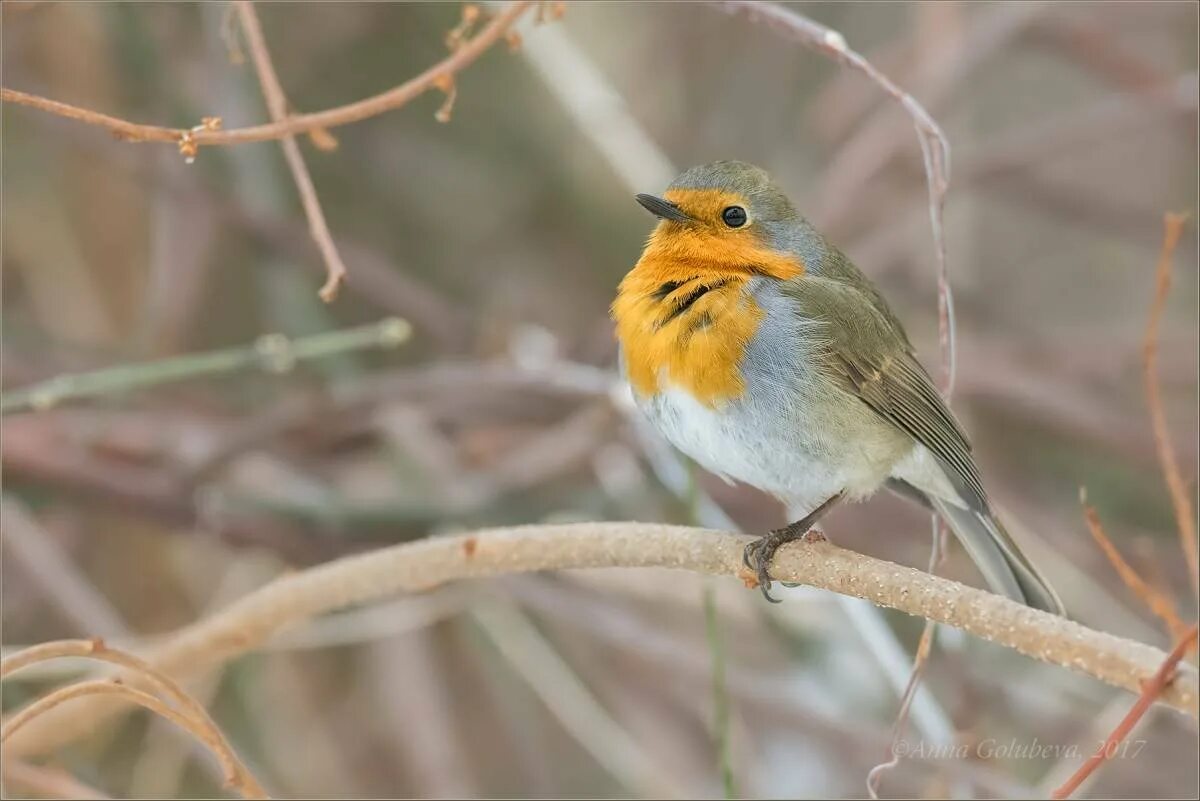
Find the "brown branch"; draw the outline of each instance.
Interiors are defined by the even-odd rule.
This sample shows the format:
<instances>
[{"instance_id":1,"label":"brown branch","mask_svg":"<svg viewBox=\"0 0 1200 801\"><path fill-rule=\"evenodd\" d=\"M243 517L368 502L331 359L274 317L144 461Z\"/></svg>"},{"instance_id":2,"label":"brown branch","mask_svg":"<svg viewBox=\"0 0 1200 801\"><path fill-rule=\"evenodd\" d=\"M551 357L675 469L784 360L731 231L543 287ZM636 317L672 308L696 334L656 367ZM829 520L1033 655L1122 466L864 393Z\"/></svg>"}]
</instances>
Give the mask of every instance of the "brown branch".
<instances>
[{"instance_id":1,"label":"brown branch","mask_svg":"<svg viewBox=\"0 0 1200 801\"><path fill-rule=\"evenodd\" d=\"M1197 533L1189 490L1180 472L1163 406L1157 372L1158 342L1159 325L1170 287L1172 257L1189 215L1169 213L1164 216L1164 236L1156 271L1156 289L1147 324L1143 347L1144 370L1143 379L1159 460L1170 494L1175 513L1180 541L1187 565L1193 591L1200 598L1200 562L1197 551Z\"/></svg>"},{"instance_id":2,"label":"brown branch","mask_svg":"<svg viewBox=\"0 0 1200 801\"><path fill-rule=\"evenodd\" d=\"M544 570L608 567L665 567L745 579L742 554L751 536L695 528L634 523L585 523L492 529L451 537L436 537L344 558L280 578L211 616L177 632L147 656L147 662L162 673L180 680L196 677L260 645L280 629L334 609L376 601L401 592L420 592L453 580ZM958 628L1041 661L1064 667L1132 692L1141 692L1142 681L1153 676L1166 655L1157 648L1107 634L960 583L822 543L796 544L782 549L771 568L775 577L845 594ZM6 746L14 757L47 752L82 735L113 710L102 700L70 716L47 714L32 723ZM1184 664L1159 697L1166 704L1197 718L1200 694L1195 667Z\"/></svg>"},{"instance_id":3,"label":"brown branch","mask_svg":"<svg viewBox=\"0 0 1200 801\"><path fill-rule=\"evenodd\" d=\"M1093 755L1062 785L1051 794L1052 799L1067 799L1105 761L1114 755L1122 742L1128 737L1134 727L1173 679L1177 667L1186 652L1196 643L1198 633L1197 626L1193 625L1178 642L1151 679L1145 682L1141 694L1129 712L1113 730Z\"/></svg>"},{"instance_id":4,"label":"brown branch","mask_svg":"<svg viewBox=\"0 0 1200 801\"><path fill-rule=\"evenodd\" d=\"M1127 587L1162 621L1167 628L1173 640L1177 640L1185 634L1187 627L1180 617L1171 599L1162 591L1146 582L1128 563L1108 537L1095 509L1086 502L1086 492L1081 488L1080 497L1086 524L1093 537Z\"/></svg>"},{"instance_id":5,"label":"brown branch","mask_svg":"<svg viewBox=\"0 0 1200 801\"><path fill-rule=\"evenodd\" d=\"M227 130L196 130L144 125L8 88L0 88L0 101L16 103L107 129L120 139L136 142L168 142L178 145L188 140L198 147L280 140L284 137L350 124L399 108L428 91L447 81L476 60L497 41L505 37L509 29L533 4L533 0L516 0L493 18L477 35L464 43L447 58L406 82L384 92L356 102L318 112L292 116L276 122Z\"/></svg>"},{"instance_id":6,"label":"brown branch","mask_svg":"<svg viewBox=\"0 0 1200 801\"><path fill-rule=\"evenodd\" d=\"M70 700L91 695L114 695L144 707L171 721L194 736L211 751L223 768L226 784L246 798L267 798L265 792L234 752L202 705L184 691L171 679L138 657L107 646L100 639L55 641L28 648L0 661L0 678L45 661L65 657L84 657L112 663L125 668L131 678L158 691L170 704L138 687L128 686L119 678L85 681L63 687L35 701L6 719L0 732L0 742L5 742L18 731Z\"/></svg>"},{"instance_id":7,"label":"brown branch","mask_svg":"<svg viewBox=\"0 0 1200 801\"><path fill-rule=\"evenodd\" d=\"M280 141L284 155L297 187L309 225L310 234L316 243L326 265L326 281L319 291L320 296L326 303L334 301L347 271L331 235L310 174L294 135L286 135ZM270 117L276 123L288 120L288 101L273 65L256 12L250 0L240 0L234 5L245 34Z\"/></svg>"}]
</instances>

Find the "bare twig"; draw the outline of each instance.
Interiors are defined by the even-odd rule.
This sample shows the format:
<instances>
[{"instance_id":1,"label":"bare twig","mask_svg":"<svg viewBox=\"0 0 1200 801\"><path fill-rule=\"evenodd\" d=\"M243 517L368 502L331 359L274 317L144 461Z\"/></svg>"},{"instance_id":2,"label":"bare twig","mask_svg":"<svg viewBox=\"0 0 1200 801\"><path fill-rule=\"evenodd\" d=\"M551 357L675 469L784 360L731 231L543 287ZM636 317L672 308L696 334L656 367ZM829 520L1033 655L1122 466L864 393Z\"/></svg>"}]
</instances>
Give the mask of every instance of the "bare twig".
<instances>
[{"instance_id":1,"label":"bare twig","mask_svg":"<svg viewBox=\"0 0 1200 801\"><path fill-rule=\"evenodd\" d=\"M266 798L266 793L229 746L219 729L201 705L179 687L176 682L141 659L105 645L100 639L55 641L32 647L4 659L0 666L0 677L6 677L24 668L47 660L65 657L86 657L120 665L136 680L157 690L170 704L139 688L127 685L120 679L90 680L63 687L41 698L5 719L0 735L0 740L5 742L22 728L47 715L67 701L89 695L115 695L151 710L175 723L206 745L222 765L227 785L247 798Z\"/></svg>"},{"instance_id":2,"label":"bare twig","mask_svg":"<svg viewBox=\"0 0 1200 801\"><path fill-rule=\"evenodd\" d=\"M284 137L351 124L398 108L448 80L475 61L498 40L503 39L513 23L533 5L532 0L517 0L492 19L489 24L445 59L414 78L380 94L352 103L323 111L292 116L278 122L227 130L196 130L143 125L8 88L0 88L0 100L28 106L71 119L105 128L122 140L137 142L167 142L179 145L188 142L197 147L279 140Z\"/></svg>"},{"instance_id":3,"label":"bare twig","mask_svg":"<svg viewBox=\"0 0 1200 801\"><path fill-rule=\"evenodd\" d=\"M1095 509L1087 503L1086 491L1081 488L1080 499L1086 524L1093 537L1126 586L1164 623L1173 640L1181 638L1188 629L1181 619L1172 600L1161 590L1149 584L1131 567L1108 537Z\"/></svg>"},{"instance_id":4,"label":"bare twig","mask_svg":"<svg viewBox=\"0 0 1200 801\"><path fill-rule=\"evenodd\" d=\"M493 529L452 537L437 537L352 556L286 576L241 599L219 613L182 630L148 654L147 661L158 670L177 679L200 674L254 648L279 629L333 609L375 601L404 591L419 592L452 580L530 571L590 567L665 567L743 578L742 552L753 537L706 529L634 523L586 523ZM1036 659L1067 668L1132 692L1140 692L1142 680L1152 677L1165 656L1160 649L1086 628L1079 624L943 578L841 549L827 542L791 546L780 550L771 571L781 581L801 582L947 624ZM104 704L70 716L45 715L8 744L9 753L17 757L51 750L87 732L110 709ZM1160 696L1163 703L1197 717L1200 713L1200 693L1195 668L1186 664Z\"/></svg>"},{"instance_id":5,"label":"bare twig","mask_svg":"<svg viewBox=\"0 0 1200 801\"><path fill-rule=\"evenodd\" d=\"M865 75L902 106L913 122L921 148L928 186L929 211L937 268L939 311L939 335L942 351L944 374L942 391L948 398L952 393L955 381L956 363L953 296L949 284L943 224L943 208L950 175L950 149L948 140L941 128L923 106L857 52L849 48L842 34L784 7L755 0L718 0L718 4L731 13L745 12L752 21L761 21L805 45Z\"/></svg>"},{"instance_id":6,"label":"bare twig","mask_svg":"<svg viewBox=\"0 0 1200 801\"><path fill-rule=\"evenodd\" d=\"M1143 347L1144 370L1143 380L1160 463L1170 494L1175 513L1180 541L1187 565L1193 591L1200 598L1200 563L1197 551L1197 533L1189 490L1180 472L1162 402L1157 372L1158 342L1159 325L1170 287L1172 257L1189 215L1169 213L1164 218L1164 237L1156 271L1156 288L1147 325Z\"/></svg>"},{"instance_id":7,"label":"bare twig","mask_svg":"<svg viewBox=\"0 0 1200 801\"><path fill-rule=\"evenodd\" d=\"M1051 794L1051 799L1064 799L1069 797L1102 763L1116 754L1120 745L1173 679L1177 667L1189 649L1196 643L1198 631L1194 624L1178 641L1173 649L1153 676L1144 682L1141 694L1129 712L1109 735L1094 754L1061 786Z\"/></svg>"},{"instance_id":8,"label":"bare twig","mask_svg":"<svg viewBox=\"0 0 1200 801\"><path fill-rule=\"evenodd\" d=\"M326 266L326 280L319 293L324 301L331 302L335 299L339 288L346 275L346 268L331 235L310 174L294 135L286 135L280 141L284 155L297 187L309 225L309 230L320 251ZM286 121L288 117L288 101L274 68L256 12L250 0L240 0L234 5L245 34L270 117L275 123Z\"/></svg>"}]
</instances>

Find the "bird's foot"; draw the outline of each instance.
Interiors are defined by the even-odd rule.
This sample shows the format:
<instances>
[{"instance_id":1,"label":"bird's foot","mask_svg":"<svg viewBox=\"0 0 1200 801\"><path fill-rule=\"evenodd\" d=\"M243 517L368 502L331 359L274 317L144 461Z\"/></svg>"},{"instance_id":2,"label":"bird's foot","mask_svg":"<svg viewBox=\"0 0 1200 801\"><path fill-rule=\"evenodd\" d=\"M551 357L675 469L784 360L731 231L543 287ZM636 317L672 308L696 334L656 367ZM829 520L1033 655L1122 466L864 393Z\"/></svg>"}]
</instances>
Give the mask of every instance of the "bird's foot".
<instances>
[{"instance_id":1,"label":"bird's foot","mask_svg":"<svg viewBox=\"0 0 1200 801\"><path fill-rule=\"evenodd\" d=\"M772 582L768 570L776 552L784 544L799 539L808 542L825 540L824 535L809 530L813 522L802 519L782 528L773 530L766 535L748 544L743 552L743 561L747 568L754 572L760 589L767 601L778 604L781 600L771 596L770 589ZM798 585L782 581L785 587L793 587Z\"/></svg>"}]
</instances>

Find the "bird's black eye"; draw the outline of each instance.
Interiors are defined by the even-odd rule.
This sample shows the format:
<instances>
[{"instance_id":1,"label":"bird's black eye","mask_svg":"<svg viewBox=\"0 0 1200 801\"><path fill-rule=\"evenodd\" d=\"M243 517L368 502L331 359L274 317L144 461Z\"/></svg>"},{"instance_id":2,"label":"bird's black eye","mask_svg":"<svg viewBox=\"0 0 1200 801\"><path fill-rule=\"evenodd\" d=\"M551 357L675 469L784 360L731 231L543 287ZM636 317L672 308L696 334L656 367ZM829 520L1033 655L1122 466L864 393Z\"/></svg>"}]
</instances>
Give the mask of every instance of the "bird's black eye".
<instances>
[{"instance_id":1,"label":"bird's black eye","mask_svg":"<svg viewBox=\"0 0 1200 801\"><path fill-rule=\"evenodd\" d=\"M722 213L722 218L726 225L732 228L737 228L743 226L747 220L747 215L744 209L739 206L731 206L724 209Z\"/></svg>"}]
</instances>

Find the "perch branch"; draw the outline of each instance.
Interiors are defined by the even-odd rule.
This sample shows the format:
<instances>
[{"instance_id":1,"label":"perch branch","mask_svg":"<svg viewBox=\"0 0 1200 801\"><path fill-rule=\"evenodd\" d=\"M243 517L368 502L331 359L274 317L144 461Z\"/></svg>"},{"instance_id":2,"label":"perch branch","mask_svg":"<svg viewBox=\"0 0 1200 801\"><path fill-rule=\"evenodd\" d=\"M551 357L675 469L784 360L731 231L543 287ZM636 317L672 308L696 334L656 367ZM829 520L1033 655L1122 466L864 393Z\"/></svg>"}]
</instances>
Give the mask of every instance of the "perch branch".
<instances>
[{"instance_id":1,"label":"perch branch","mask_svg":"<svg viewBox=\"0 0 1200 801\"><path fill-rule=\"evenodd\" d=\"M252 649L279 630L332 610L379 600L401 592L422 592L452 580L553 569L613 567L665 567L747 579L741 555L751 536L689 527L610 522L499 528L451 537L437 537L350 556L278 579L207 618L183 629L146 655L148 664L179 681L196 677ZM848 595L952 626L1044 662L1065 667L1131 692L1141 693L1143 680L1152 678L1167 655L1151 646L1110 635L950 580L845 550L826 542L790 546L781 550L772 567L774 577ZM30 724L7 744L10 755L18 757L50 751L84 734L112 709L101 698L84 712L79 704L72 715L46 714ZM1196 718L1200 693L1195 667L1182 664L1159 700Z\"/></svg>"},{"instance_id":2,"label":"perch branch","mask_svg":"<svg viewBox=\"0 0 1200 801\"><path fill-rule=\"evenodd\" d=\"M326 303L334 301L347 271L330 232L310 174L294 134L281 137L280 142L285 158L296 184L309 225L310 234L317 245L326 266L326 281L319 291L320 296ZM241 25L245 34L270 117L276 123L287 121L288 115L288 101L273 65L256 11L249 0L240 0L235 5Z\"/></svg>"},{"instance_id":3,"label":"perch branch","mask_svg":"<svg viewBox=\"0 0 1200 801\"><path fill-rule=\"evenodd\" d=\"M377 323L290 340L279 333L264 335L249 346L188 355L139 364L119 366L87 373L59 376L37 384L0 395L0 413L49 409L65 401L108 395L178 381L256 367L272 372L287 372L298 362L366 348L393 348L405 342L411 334L411 328L405 320L389 318Z\"/></svg>"},{"instance_id":4,"label":"perch branch","mask_svg":"<svg viewBox=\"0 0 1200 801\"><path fill-rule=\"evenodd\" d=\"M1156 289L1149 316L1143 346L1144 373L1143 377L1158 456L1174 508L1180 540L1194 593L1200 597L1200 562L1197 551L1197 534L1189 491L1181 475L1171 439L1162 402L1157 373L1158 339L1159 324L1170 287L1172 257L1187 220L1187 214L1167 214L1164 219L1164 236L1156 271Z\"/></svg>"},{"instance_id":5,"label":"perch branch","mask_svg":"<svg viewBox=\"0 0 1200 801\"><path fill-rule=\"evenodd\" d=\"M285 137L354 123L401 107L427 91L449 81L458 73L476 60L497 41L505 37L509 29L533 4L532 0L517 0L498 14L476 36L465 42L447 58L408 81L382 93L345 105L322 111L292 116L276 122L226 130L195 130L139 124L16 90L0 87L0 101L15 103L108 129L115 136L126 141L147 142L193 143L196 147L280 140Z\"/></svg>"}]
</instances>

